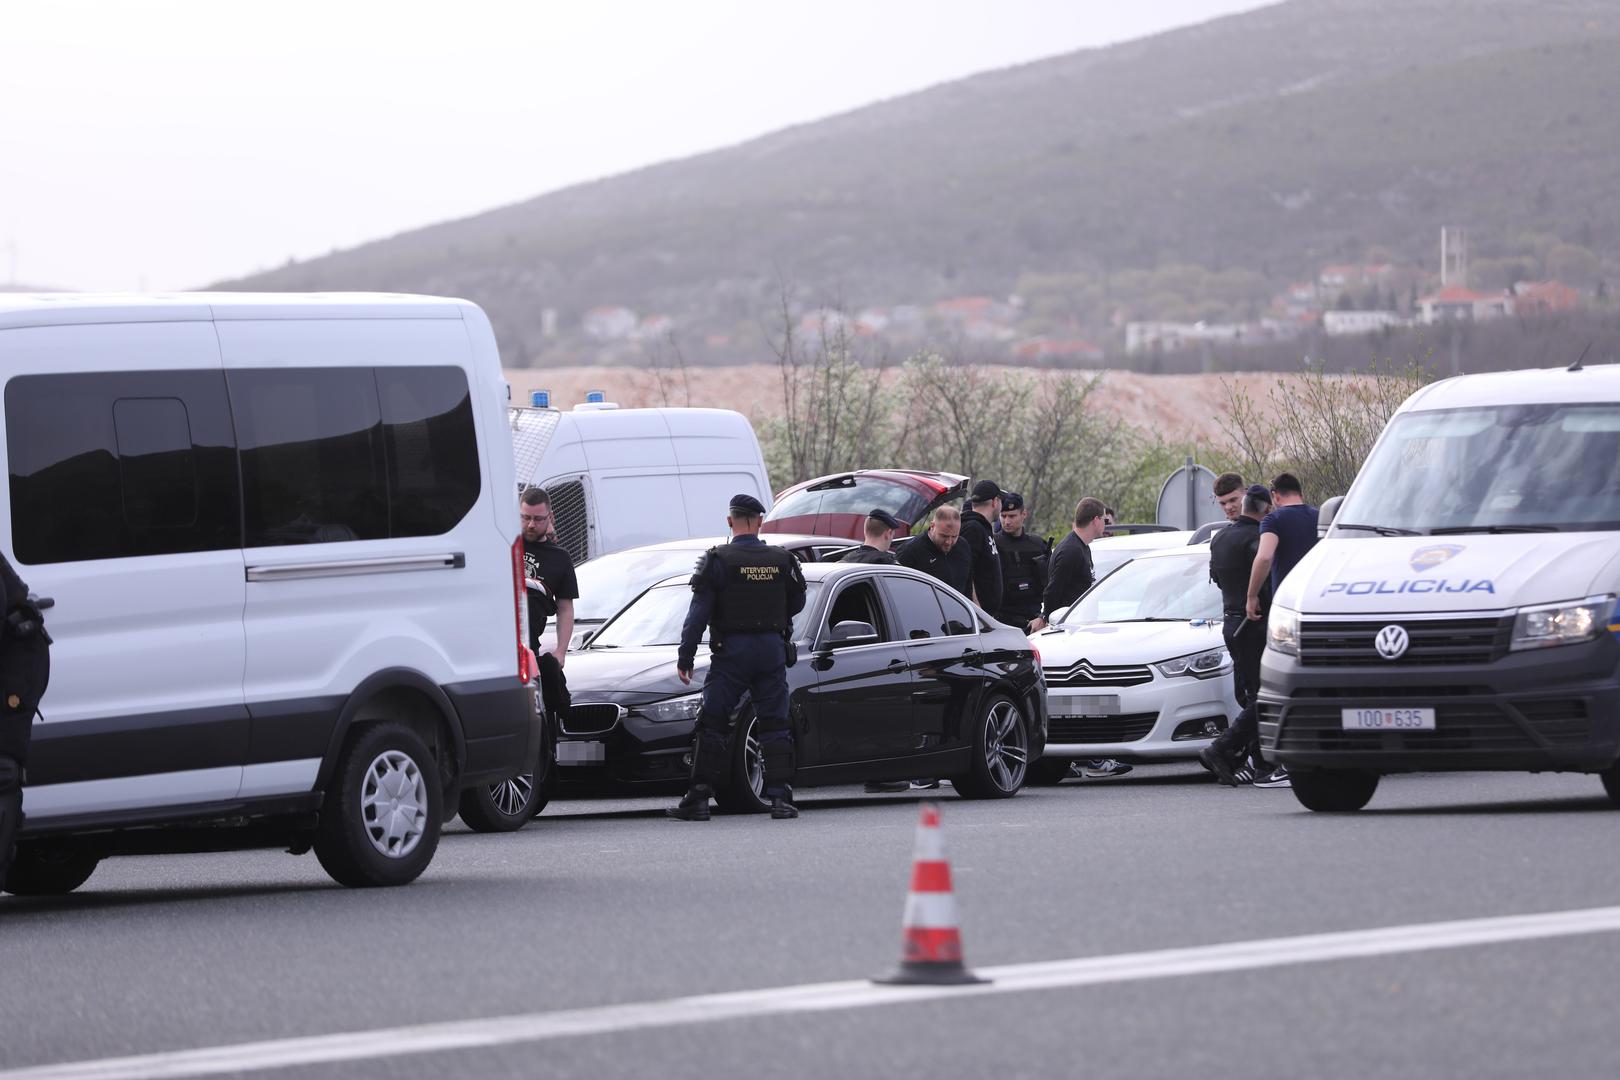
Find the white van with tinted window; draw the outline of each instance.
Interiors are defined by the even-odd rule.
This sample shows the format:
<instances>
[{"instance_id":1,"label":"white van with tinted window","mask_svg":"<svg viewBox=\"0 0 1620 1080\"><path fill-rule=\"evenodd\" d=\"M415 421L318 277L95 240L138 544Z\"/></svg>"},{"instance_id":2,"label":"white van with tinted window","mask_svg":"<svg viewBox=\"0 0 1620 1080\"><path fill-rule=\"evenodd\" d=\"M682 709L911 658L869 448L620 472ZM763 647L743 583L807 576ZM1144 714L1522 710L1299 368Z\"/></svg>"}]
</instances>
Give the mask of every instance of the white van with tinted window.
<instances>
[{"instance_id":1,"label":"white van with tinted window","mask_svg":"<svg viewBox=\"0 0 1620 1080\"><path fill-rule=\"evenodd\" d=\"M0 297L0 371L7 498L0 500L0 546L35 593L51 600L52 673L27 758L22 839L5 888L21 894L75 889L107 854L273 845L314 852L331 876L347 885L401 884L423 872L461 789L502 779L531 766L540 739L521 641L522 587L506 393L490 323L472 303L423 297L193 294L161 297Z\"/></svg>"},{"instance_id":2,"label":"white van with tinted window","mask_svg":"<svg viewBox=\"0 0 1620 1080\"><path fill-rule=\"evenodd\" d=\"M1393 416L1334 516L1327 534L1285 578L1270 614L1259 704L1262 744L1289 768L1296 797L1311 810L1355 810L1368 803L1382 774L1418 770L1578 771L1599 774L1611 799L1620 804L1620 436L1620 366L1472 374L1419 389Z\"/></svg>"}]
</instances>

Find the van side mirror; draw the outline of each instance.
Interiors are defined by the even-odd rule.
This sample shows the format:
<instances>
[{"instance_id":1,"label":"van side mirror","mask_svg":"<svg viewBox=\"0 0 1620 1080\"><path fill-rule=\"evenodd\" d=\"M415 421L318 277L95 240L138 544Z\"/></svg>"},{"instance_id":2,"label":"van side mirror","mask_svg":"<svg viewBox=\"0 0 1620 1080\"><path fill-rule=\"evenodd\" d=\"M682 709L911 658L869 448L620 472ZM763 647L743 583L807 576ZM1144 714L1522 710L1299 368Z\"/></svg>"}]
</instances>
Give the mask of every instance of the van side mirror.
<instances>
[{"instance_id":1,"label":"van side mirror","mask_svg":"<svg viewBox=\"0 0 1620 1080\"><path fill-rule=\"evenodd\" d=\"M839 622L831 627L825 643L828 648L850 647L857 645L875 644L881 640L875 627L869 623L851 620Z\"/></svg>"},{"instance_id":2,"label":"van side mirror","mask_svg":"<svg viewBox=\"0 0 1620 1080\"><path fill-rule=\"evenodd\" d=\"M1341 495L1326 499L1319 508L1318 537L1325 536L1335 517L1345 497Z\"/></svg>"}]
</instances>

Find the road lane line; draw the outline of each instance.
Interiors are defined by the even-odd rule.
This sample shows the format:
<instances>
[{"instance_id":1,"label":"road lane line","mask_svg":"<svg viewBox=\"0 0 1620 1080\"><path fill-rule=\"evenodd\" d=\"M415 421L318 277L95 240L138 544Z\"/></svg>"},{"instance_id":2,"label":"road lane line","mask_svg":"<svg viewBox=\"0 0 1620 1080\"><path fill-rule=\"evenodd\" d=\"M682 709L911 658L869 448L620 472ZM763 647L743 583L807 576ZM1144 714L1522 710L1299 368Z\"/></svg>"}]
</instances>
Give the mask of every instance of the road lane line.
<instances>
[{"instance_id":1,"label":"road lane line","mask_svg":"<svg viewBox=\"0 0 1620 1080\"><path fill-rule=\"evenodd\" d=\"M125 1080L216 1075L490 1047L635 1030L717 1022L775 1014L806 1013L1207 974L1620 931L1620 906L1559 912L1421 924L982 968L977 972L994 982L959 987L877 986L863 980L730 992L656 1001L286 1039L5 1070L0 1070L0 1080Z\"/></svg>"}]
</instances>

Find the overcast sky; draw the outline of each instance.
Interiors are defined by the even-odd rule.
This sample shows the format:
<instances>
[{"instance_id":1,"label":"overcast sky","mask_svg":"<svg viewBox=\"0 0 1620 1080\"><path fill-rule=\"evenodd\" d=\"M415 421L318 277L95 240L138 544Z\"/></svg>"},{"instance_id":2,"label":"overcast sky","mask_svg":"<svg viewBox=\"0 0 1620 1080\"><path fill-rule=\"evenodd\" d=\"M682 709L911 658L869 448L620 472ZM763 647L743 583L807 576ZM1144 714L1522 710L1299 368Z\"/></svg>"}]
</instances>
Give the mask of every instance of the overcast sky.
<instances>
[{"instance_id":1,"label":"overcast sky","mask_svg":"<svg viewBox=\"0 0 1620 1080\"><path fill-rule=\"evenodd\" d=\"M977 72L1131 38L1262 5L1252 0L580 0L437 0L167 0L0 0L0 282L82 289L171 289L197 286L528 198L570 184L726 145Z\"/></svg>"}]
</instances>

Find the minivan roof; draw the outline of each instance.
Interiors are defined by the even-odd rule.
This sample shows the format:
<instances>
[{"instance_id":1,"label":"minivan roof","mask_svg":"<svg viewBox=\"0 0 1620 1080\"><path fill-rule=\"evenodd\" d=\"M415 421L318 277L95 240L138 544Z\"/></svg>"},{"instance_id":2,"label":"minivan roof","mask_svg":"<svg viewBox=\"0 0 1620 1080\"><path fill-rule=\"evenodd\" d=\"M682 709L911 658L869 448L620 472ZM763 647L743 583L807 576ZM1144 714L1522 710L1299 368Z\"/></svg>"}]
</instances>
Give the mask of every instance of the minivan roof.
<instances>
[{"instance_id":1,"label":"minivan roof","mask_svg":"<svg viewBox=\"0 0 1620 1080\"><path fill-rule=\"evenodd\" d=\"M1600 364L1571 371L1561 368L1545 368L1458 376L1434 383L1416 392L1402 411L1423 411L1511 404L1539 404L1601 402L1620 402L1620 364Z\"/></svg>"},{"instance_id":2,"label":"minivan roof","mask_svg":"<svg viewBox=\"0 0 1620 1080\"><path fill-rule=\"evenodd\" d=\"M0 329L55 325L139 322L337 318L461 319L465 301L437 297L378 293L177 293L153 294L35 293L0 294Z\"/></svg>"}]
</instances>

